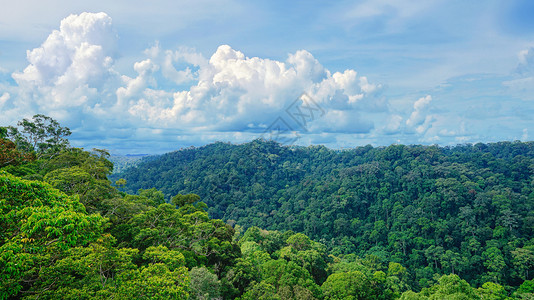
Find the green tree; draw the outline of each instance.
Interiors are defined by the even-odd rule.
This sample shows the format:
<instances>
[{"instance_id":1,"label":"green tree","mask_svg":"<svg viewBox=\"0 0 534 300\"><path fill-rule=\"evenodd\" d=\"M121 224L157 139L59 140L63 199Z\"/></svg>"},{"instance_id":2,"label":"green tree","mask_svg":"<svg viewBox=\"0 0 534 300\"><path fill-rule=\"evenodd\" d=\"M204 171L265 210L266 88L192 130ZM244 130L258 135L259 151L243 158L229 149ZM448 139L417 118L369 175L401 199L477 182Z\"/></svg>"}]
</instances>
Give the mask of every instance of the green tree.
<instances>
[{"instance_id":1,"label":"green tree","mask_svg":"<svg viewBox=\"0 0 534 300\"><path fill-rule=\"evenodd\" d=\"M49 153L56 153L68 147L69 141L65 138L71 134L70 128L60 126L59 122L47 116L41 114L33 115L32 120L24 119L18 122L20 129L9 125L7 132L7 136L15 142L18 148L26 152L37 152L40 156Z\"/></svg>"},{"instance_id":2,"label":"green tree","mask_svg":"<svg viewBox=\"0 0 534 300\"><path fill-rule=\"evenodd\" d=\"M321 298L321 291L319 286L315 284L315 283L308 271L295 263L291 261L288 262L282 259L270 260L260 266L263 281L275 287L280 298L285 299L295 299L296 294L306 294L313 298Z\"/></svg>"},{"instance_id":3,"label":"green tree","mask_svg":"<svg viewBox=\"0 0 534 300\"><path fill-rule=\"evenodd\" d=\"M339 300L344 299L373 299L373 287L370 280L361 272L357 271L352 271L350 272L336 273L329 276L321 287L325 299Z\"/></svg>"},{"instance_id":4,"label":"green tree","mask_svg":"<svg viewBox=\"0 0 534 300\"><path fill-rule=\"evenodd\" d=\"M489 271L489 273L493 280L497 282L500 282L503 275L503 271L506 267L506 263L503 256L502 251L496 247L489 247L485 252L484 250L483 256L485 259L484 264Z\"/></svg>"},{"instance_id":5,"label":"green tree","mask_svg":"<svg viewBox=\"0 0 534 300\"><path fill-rule=\"evenodd\" d=\"M438 284L430 288L426 291L421 292L424 294L429 294L429 299L444 300L449 299L453 300L468 299L479 299L478 295L476 295L475 291L466 281L462 279L456 275L452 274L450 275L444 275L438 279Z\"/></svg>"},{"instance_id":6,"label":"green tree","mask_svg":"<svg viewBox=\"0 0 534 300\"><path fill-rule=\"evenodd\" d=\"M533 252L534 247L530 246L531 247L517 248L511 252L513 259L513 263L518 271L520 277L524 280L529 279L529 270L532 270L534 267L534 250Z\"/></svg>"},{"instance_id":7,"label":"green tree","mask_svg":"<svg viewBox=\"0 0 534 300\"><path fill-rule=\"evenodd\" d=\"M508 294L503 286L490 282L486 282L481 287L477 289L477 292L481 299L486 300L503 300L510 299L507 294Z\"/></svg>"},{"instance_id":8,"label":"green tree","mask_svg":"<svg viewBox=\"0 0 534 300\"><path fill-rule=\"evenodd\" d=\"M204 267L194 267L189 271L190 281L191 296L195 298L200 300L217 299L220 295L221 283L218 279L217 276Z\"/></svg>"},{"instance_id":9,"label":"green tree","mask_svg":"<svg viewBox=\"0 0 534 300\"><path fill-rule=\"evenodd\" d=\"M245 300L281 300L280 296L277 295L275 287L272 285L262 281L262 282L256 284L249 290L240 298L238 299Z\"/></svg>"},{"instance_id":10,"label":"green tree","mask_svg":"<svg viewBox=\"0 0 534 300\"><path fill-rule=\"evenodd\" d=\"M77 196L70 197L46 184L22 180L0 171L0 279L3 283L0 289L0 298L12 297L32 289L34 283L47 275L42 273L42 267L54 264L65 255L69 248L88 244L102 235L105 220L99 215L87 215L84 207L79 201Z\"/></svg>"},{"instance_id":11,"label":"green tree","mask_svg":"<svg viewBox=\"0 0 534 300\"><path fill-rule=\"evenodd\" d=\"M21 150L16 149L16 145L11 141L0 137L0 168L10 165L18 165L25 162L29 162L34 160L35 156L30 153L26 153L19 151Z\"/></svg>"},{"instance_id":12,"label":"green tree","mask_svg":"<svg viewBox=\"0 0 534 300\"><path fill-rule=\"evenodd\" d=\"M201 198L197 195L195 194L191 194L183 195L179 194L173 197L172 196L171 203L172 203L179 207L181 207L188 204L192 204L199 201L200 199Z\"/></svg>"},{"instance_id":13,"label":"green tree","mask_svg":"<svg viewBox=\"0 0 534 300\"><path fill-rule=\"evenodd\" d=\"M523 299L534 299L534 280L525 280L520 286L514 294L515 296L520 298Z\"/></svg>"}]
</instances>

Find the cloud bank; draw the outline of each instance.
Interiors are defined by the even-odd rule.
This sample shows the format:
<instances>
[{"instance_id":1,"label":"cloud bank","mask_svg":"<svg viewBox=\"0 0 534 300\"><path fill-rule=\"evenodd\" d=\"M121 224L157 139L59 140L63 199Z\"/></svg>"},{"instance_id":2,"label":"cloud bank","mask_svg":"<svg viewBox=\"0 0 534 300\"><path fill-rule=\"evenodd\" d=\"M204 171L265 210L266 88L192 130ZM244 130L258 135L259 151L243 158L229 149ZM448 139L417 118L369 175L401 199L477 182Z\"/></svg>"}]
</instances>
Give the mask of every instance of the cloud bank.
<instances>
[{"instance_id":1,"label":"cloud bank","mask_svg":"<svg viewBox=\"0 0 534 300\"><path fill-rule=\"evenodd\" d=\"M404 108L395 106L384 94L384 87L351 69L333 72L324 67L309 51L301 50L289 54L284 61L248 56L228 45L221 45L208 58L191 48L165 49L158 43L144 52L145 57L132 65L135 76L121 74L116 68L116 62L119 58L118 35L113 26L111 17L104 13L83 13L79 15L71 15L61 21L59 29L52 32L41 46L27 52L28 66L22 71L11 74L15 84L0 82L0 108L4 113L0 117L0 123L7 125L37 113L48 114L73 129L75 145L110 148L132 153L142 151L160 152L219 140L244 141L259 137L279 117L288 119L286 110L305 91L325 112L324 116L314 120L301 132L303 144L328 141L332 147L344 143L364 144L382 139L383 143L397 142L402 137L404 142L437 142L440 138L467 134L461 120L453 128L444 121L448 117L439 114L440 101L429 95L405 101L410 104ZM531 79L534 53L532 48L520 53L519 77L509 82L509 86L517 86L517 80ZM296 124L291 124L293 130L300 130Z\"/></svg>"}]
</instances>

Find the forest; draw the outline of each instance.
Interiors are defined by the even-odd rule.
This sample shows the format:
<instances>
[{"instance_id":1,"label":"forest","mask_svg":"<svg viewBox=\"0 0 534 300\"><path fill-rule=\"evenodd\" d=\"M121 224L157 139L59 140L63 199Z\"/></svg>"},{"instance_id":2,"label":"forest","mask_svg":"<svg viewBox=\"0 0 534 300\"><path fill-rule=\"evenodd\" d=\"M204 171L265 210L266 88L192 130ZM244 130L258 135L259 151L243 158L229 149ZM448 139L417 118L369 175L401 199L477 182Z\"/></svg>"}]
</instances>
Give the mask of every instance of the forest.
<instances>
[{"instance_id":1,"label":"forest","mask_svg":"<svg viewBox=\"0 0 534 300\"><path fill-rule=\"evenodd\" d=\"M282 146L272 141L257 140L239 145L216 143L197 148L188 148L145 160L135 166L114 175L109 153L103 149L87 150L71 147L67 137L72 133L50 117L38 115L0 129L0 299L391 299L534 299L534 142L505 142L448 147L411 145L367 146L344 150L332 150L323 146L295 147Z\"/></svg>"}]
</instances>

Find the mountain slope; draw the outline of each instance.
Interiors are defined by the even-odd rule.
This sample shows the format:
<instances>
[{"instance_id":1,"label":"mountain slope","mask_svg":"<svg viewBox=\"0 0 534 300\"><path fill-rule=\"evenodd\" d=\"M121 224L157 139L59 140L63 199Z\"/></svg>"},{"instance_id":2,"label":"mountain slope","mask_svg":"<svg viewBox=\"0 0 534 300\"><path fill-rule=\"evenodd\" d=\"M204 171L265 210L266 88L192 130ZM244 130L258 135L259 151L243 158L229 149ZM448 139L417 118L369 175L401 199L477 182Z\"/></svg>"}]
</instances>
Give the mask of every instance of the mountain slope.
<instances>
[{"instance_id":1,"label":"mountain slope","mask_svg":"<svg viewBox=\"0 0 534 300\"><path fill-rule=\"evenodd\" d=\"M434 273L458 273L469 281L478 284L491 279L516 284L527 275L513 269L520 259L516 253L533 246L534 220L534 143L506 142L452 147L395 145L376 148L368 146L342 151L331 150L321 146L305 147L283 147L275 143L256 140L250 143L239 145L220 143L168 153L118 175L128 181L126 189L133 192L140 188L157 187L169 197L176 194L196 193L208 204L210 216L248 227L253 225L272 230L292 230L304 233L330 247L334 253L355 253L361 256L373 254L382 260L400 262L417 271L415 275L423 287Z\"/></svg>"}]
</instances>

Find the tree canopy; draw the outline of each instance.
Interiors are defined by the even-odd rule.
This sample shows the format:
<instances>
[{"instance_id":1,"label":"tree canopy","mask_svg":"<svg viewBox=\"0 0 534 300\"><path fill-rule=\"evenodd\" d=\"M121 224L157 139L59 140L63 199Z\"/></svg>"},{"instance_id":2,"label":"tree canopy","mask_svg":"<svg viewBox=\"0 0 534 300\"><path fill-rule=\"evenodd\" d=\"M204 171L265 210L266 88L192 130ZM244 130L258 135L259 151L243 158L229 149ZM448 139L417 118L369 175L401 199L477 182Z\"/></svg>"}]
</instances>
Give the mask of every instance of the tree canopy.
<instances>
[{"instance_id":1,"label":"tree canopy","mask_svg":"<svg viewBox=\"0 0 534 300\"><path fill-rule=\"evenodd\" d=\"M128 171L109 178L113 168L107 150L71 148L66 137L71 132L49 117L38 115L34 119L21 121L18 128L0 126L0 299L395 299L532 299L534 292L533 274L534 260L534 143L508 142L450 147L397 145L375 148L369 146L341 151L331 150L324 147L283 147L273 142L257 141L240 145L217 143L200 148L190 148L146 160Z\"/></svg>"}]
</instances>

